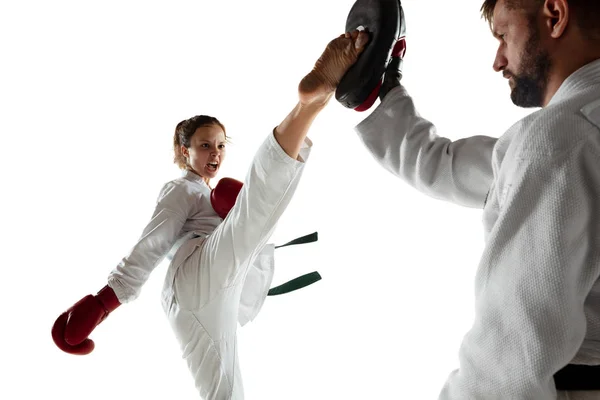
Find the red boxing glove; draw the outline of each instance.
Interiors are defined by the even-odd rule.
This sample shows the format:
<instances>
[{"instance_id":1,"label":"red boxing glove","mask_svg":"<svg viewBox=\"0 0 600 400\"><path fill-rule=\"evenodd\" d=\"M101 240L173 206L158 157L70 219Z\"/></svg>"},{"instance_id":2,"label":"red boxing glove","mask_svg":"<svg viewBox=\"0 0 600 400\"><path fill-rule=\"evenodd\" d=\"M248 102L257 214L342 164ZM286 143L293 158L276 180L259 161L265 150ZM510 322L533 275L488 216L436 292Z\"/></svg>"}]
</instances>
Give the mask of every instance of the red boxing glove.
<instances>
[{"instance_id":1,"label":"red boxing glove","mask_svg":"<svg viewBox=\"0 0 600 400\"><path fill-rule=\"evenodd\" d=\"M91 353L95 346L94 342L88 337L95 328L113 311L121 305L117 297L112 288L107 285L99 291L96 296L91 295L87 295L58 317L52 328L52 337L57 347L67 353L79 355L85 355Z\"/></svg>"},{"instance_id":2,"label":"red boxing glove","mask_svg":"<svg viewBox=\"0 0 600 400\"><path fill-rule=\"evenodd\" d=\"M221 218L225 219L231 209L234 205L243 185L243 183L232 178L222 178L211 192L210 198L211 204L214 209Z\"/></svg>"}]
</instances>

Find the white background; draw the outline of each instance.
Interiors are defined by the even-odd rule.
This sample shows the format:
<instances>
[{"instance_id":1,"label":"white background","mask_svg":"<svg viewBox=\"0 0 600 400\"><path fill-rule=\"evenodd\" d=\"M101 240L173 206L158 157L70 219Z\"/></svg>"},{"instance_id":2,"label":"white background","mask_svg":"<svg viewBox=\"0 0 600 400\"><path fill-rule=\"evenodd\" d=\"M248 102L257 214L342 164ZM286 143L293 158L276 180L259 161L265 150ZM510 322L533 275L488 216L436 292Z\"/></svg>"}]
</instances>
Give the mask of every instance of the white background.
<instances>
[{"instance_id":1,"label":"white background","mask_svg":"<svg viewBox=\"0 0 600 400\"><path fill-rule=\"evenodd\" d=\"M160 305L160 291L167 264L157 267L137 300L118 309L92 333L97 349L89 356L72 356L56 349L49 331L58 315L88 293L95 293L106 284L106 277L136 241L150 217L161 186L180 174L172 161L172 133L178 121L200 113L219 117L234 141L219 175L242 179L259 144L296 104L298 82L312 67L329 41L343 32L352 0L163 1L149 0L61 1L4 1L0 8L0 153L3 275L1 292L0 395L1 399L197 399L197 392ZM473 317L473 277L484 245L480 223L481 210L466 209L426 197L377 166L352 129L369 114L348 110L333 100L309 131L315 145L301 185L271 241L278 244L318 230L318 243L277 249L276 284L317 269L324 280L295 293L268 298L257 320L239 330L240 361L247 399L435 399L449 373L458 366L457 351ZM421 114L436 124L440 135L454 139L481 134L497 137L529 111L516 109L510 101L507 82L491 68L497 46L479 12L481 1L403 1L407 21L408 45L403 82L414 98Z\"/></svg>"}]
</instances>

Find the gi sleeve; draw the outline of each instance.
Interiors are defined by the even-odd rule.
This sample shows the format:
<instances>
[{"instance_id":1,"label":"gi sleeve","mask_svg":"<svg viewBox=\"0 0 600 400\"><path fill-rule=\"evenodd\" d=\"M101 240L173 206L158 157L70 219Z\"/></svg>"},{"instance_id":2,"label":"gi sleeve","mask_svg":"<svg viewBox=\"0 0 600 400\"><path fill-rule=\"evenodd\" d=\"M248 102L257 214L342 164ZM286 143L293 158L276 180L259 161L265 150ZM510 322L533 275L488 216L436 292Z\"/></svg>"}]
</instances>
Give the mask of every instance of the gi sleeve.
<instances>
[{"instance_id":1,"label":"gi sleeve","mask_svg":"<svg viewBox=\"0 0 600 400\"><path fill-rule=\"evenodd\" d=\"M488 399L497 398L516 400L557 398L553 375L572 360L583 343L586 332L585 300L600 275L600 261L596 250L600 244L598 234L600 171L600 152L586 140L577 139L577 132L563 129L564 142L574 142L568 149L557 153L541 151L534 154L524 148L535 149L536 143L525 146L509 162L505 160L499 174L500 190L498 218L491 231L476 279L476 308L474 325L463 341L459 355L460 369L452 372L441 394L440 400ZM540 137L546 133L536 131L522 134Z\"/></svg>"},{"instance_id":2,"label":"gi sleeve","mask_svg":"<svg viewBox=\"0 0 600 400\"><path fill-rule=\"evenodd\" d=\"M174 181L166 184L161 191L151 219L143 231L142 235L130 251L110 274L108 280L108 284L115 292L120 302L125 303L135 300L139 295L142 287L156 266L162 261L181 234L182 227L193 210L194 205L198 203L194 197L201 195L192 193L182 182Z\"/></svg>"},{"instance_id":3,"label":"gi sleeve","mask_svg":"<svg viewBox=\"0 0 600 400\"><path fill-rule=\"evenodd\" d=\"M404 87L400 86L391 90L374 112L354 128L360 139L374 158L381 166L413 187L431 197L469 207L484 208L487 193L493 181L492 160L492 151L497 139L485 136L475 136L455 141L438 136L434 125L419 115L411 98Z\"/></svg>"}]
</instances>

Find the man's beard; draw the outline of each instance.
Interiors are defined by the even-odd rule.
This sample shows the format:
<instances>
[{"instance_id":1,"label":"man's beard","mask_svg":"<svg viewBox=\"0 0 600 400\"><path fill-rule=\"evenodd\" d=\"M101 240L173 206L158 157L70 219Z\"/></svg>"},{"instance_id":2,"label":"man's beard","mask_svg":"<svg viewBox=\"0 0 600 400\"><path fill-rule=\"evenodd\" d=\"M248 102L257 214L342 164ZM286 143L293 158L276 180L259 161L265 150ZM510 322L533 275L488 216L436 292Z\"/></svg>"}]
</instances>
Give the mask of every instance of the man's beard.
<instances>
[{"instance_id":1,"label":"man's beard","mask_svg":"<svg viewBox=\"0 0 600 400\"><path fill-rule=\"evenodd\" d=\"M552 64L550 57L547 51L543 50L540 45L539 33L536 28L531 28L530 37L522 54L520 74L512 74L509 70L504 73L512 76L514 86L511 92L511 100L517 106L525 108L542 107L547 88L550 69Z\"/></svg>"}]
</instances>

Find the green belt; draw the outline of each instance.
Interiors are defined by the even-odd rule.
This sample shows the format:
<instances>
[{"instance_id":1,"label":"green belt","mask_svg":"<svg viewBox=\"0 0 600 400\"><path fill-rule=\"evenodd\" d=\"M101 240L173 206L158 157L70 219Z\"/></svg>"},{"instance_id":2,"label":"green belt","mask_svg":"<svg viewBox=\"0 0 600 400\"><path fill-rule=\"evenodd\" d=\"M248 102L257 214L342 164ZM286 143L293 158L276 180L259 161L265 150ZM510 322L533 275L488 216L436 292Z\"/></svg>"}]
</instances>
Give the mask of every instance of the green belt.
<instances>
[{"instance_id":1,"label":"green belt","mask_svg":"<svg viewBox=\"0 0 600 400\"><path fill-rule=\"evenodd\" d=\"M322 279L320 275L317 271L314 271L291 280L280 285L272 288L268 292L268 296L273 296L288 293L310 285ZM318 240L318 233L314 231L314 233L300 237L289 242L279 246L275 246L275 249L292 245L294 245L315 242Z\"/></svg>"}]
</instances>

